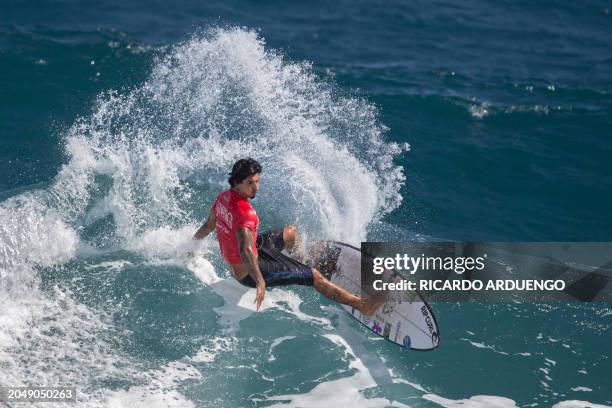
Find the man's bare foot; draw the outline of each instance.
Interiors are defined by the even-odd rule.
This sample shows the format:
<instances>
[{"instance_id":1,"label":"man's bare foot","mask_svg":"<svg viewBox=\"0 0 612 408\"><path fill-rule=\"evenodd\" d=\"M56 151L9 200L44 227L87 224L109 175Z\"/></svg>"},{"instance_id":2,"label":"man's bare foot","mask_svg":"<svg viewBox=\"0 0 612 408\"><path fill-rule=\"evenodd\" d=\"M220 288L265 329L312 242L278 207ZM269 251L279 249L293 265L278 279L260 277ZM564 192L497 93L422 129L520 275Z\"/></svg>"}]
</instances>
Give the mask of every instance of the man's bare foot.
<instances>
[{"instance_id":1,"label":"man's bare foot","mask_svg":"<svg viewBox=\"0 0 612 408\"><path fill-rule=\"evenodd\" d=\"M378 308L386 302L386 297L384 296L382 297L379 296L371 298L362 300L364 305L359 309L362 314L366 316L372 315Z\"/></svg>"}]
</instances>

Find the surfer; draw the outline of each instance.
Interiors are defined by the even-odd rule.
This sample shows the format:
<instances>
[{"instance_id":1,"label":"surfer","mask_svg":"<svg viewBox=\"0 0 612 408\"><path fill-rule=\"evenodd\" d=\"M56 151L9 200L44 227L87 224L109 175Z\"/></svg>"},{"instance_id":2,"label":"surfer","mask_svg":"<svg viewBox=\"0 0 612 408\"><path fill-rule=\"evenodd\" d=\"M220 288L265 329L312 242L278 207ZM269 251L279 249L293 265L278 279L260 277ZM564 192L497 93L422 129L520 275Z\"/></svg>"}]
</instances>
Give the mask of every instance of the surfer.
<instances>
[{"instance_id":1,"label":"surfer","mask_svg":"<svg viewBox=\"0 0 612 408\"><path fill-rule=\"evenodd\" d=\"M219 194L212 206L206 222L199 228L193 237L194 241L203 239L215 229L222 256L229 266L234 278L244 286L256 288L255 304L258 311L263 301L266 287L295 284L312 286L319 292L331 300L354 307L366 315L370 315L384 302L379 299L365 299L354 295L329 281L318 270L282 253L283 248L292 256L304 259L304 250L296 227L291 225L269 230L258 235L259 218L248 200L254 198L258 192L262 167L257 161L251 158L239 160L234 164L228 181L231 187Z\"/></svg>"}]
</instances>

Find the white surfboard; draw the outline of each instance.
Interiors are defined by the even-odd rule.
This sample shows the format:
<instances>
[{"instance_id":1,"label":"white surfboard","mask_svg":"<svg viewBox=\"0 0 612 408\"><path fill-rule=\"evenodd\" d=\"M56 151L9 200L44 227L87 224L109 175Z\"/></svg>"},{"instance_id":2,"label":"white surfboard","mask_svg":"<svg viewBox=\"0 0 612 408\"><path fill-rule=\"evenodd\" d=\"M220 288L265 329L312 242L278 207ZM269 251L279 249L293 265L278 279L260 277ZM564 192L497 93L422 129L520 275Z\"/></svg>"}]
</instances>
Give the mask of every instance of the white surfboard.
<instances>
[{"instance_id":1,"label":"white surfboard","mask_svg":"<svg viewBox=\"0 0 612 408\"><path fill-rule=\"evenodd\" d=\"M416 350L431 350L439 347L440 332L437 322L432 310L423 297L418 292L407 290L402 291L394 290L389 292L386 302L370 316L364 316L357 310L349 306L342 305L345 310L354 318L374 333L400 346ZM361 294L361 257L365 255L357 248L344 243L326 240L323 247L320 243L312 264L329 277L332 282L358 296ZM402 279L401 275L395 273L394 280Z\"/></svg>"}]
</instances>

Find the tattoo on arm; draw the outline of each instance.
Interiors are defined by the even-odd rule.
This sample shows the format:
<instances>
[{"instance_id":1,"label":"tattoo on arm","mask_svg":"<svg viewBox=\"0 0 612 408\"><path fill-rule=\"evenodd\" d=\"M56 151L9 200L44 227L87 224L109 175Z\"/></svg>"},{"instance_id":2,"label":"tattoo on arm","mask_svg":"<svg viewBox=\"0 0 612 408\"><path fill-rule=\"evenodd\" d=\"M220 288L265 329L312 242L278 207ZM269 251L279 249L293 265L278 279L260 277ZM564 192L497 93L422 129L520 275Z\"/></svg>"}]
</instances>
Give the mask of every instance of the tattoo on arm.
<instances>
[{"instance_id":1,"label":"tattoo on arm","mask_svg":"<svg viewBox=\"0 0 612 408\"><path fill-rule=\"evenodd\" d=\"M263 277L259 269L257 259L253 250L255 243L252 232L246 228L239 228L236 233L238 241L242 262L246 267L251 278L258 284L263 282Z\"/></svg>"}]
</instances>

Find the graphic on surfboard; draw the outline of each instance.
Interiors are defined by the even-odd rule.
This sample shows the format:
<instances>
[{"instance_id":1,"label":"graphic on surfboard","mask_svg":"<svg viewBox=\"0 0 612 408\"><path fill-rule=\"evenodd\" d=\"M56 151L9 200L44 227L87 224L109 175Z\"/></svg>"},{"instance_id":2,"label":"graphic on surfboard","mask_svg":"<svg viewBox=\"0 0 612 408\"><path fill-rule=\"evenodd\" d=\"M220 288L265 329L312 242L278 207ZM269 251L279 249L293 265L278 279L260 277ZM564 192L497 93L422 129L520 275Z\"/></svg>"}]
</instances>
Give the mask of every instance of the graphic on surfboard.
<instances>
[{"instance_id":1,"label":"graphic on surfboard","mask_svg":"<svg viewBox=\"0 0 612 408\"><path fill-rule=\"evenodd\" d=\"M350 315L374 333L400 346L415 350L431 350L439 347L440 333L436 319L430 307L422 296L417 291L403 290L388 291L387 301L370 316L364 316L357 310L347 305L341 305ZM367 255L362 253L359 249L348 244L334 241L321 241L310 249L313 266L322 272L334 283L354 294L360 296L361 292L361 257ZM397 280L403 279L395 270L392 279Z\"/></svg>"}]
</instances>

